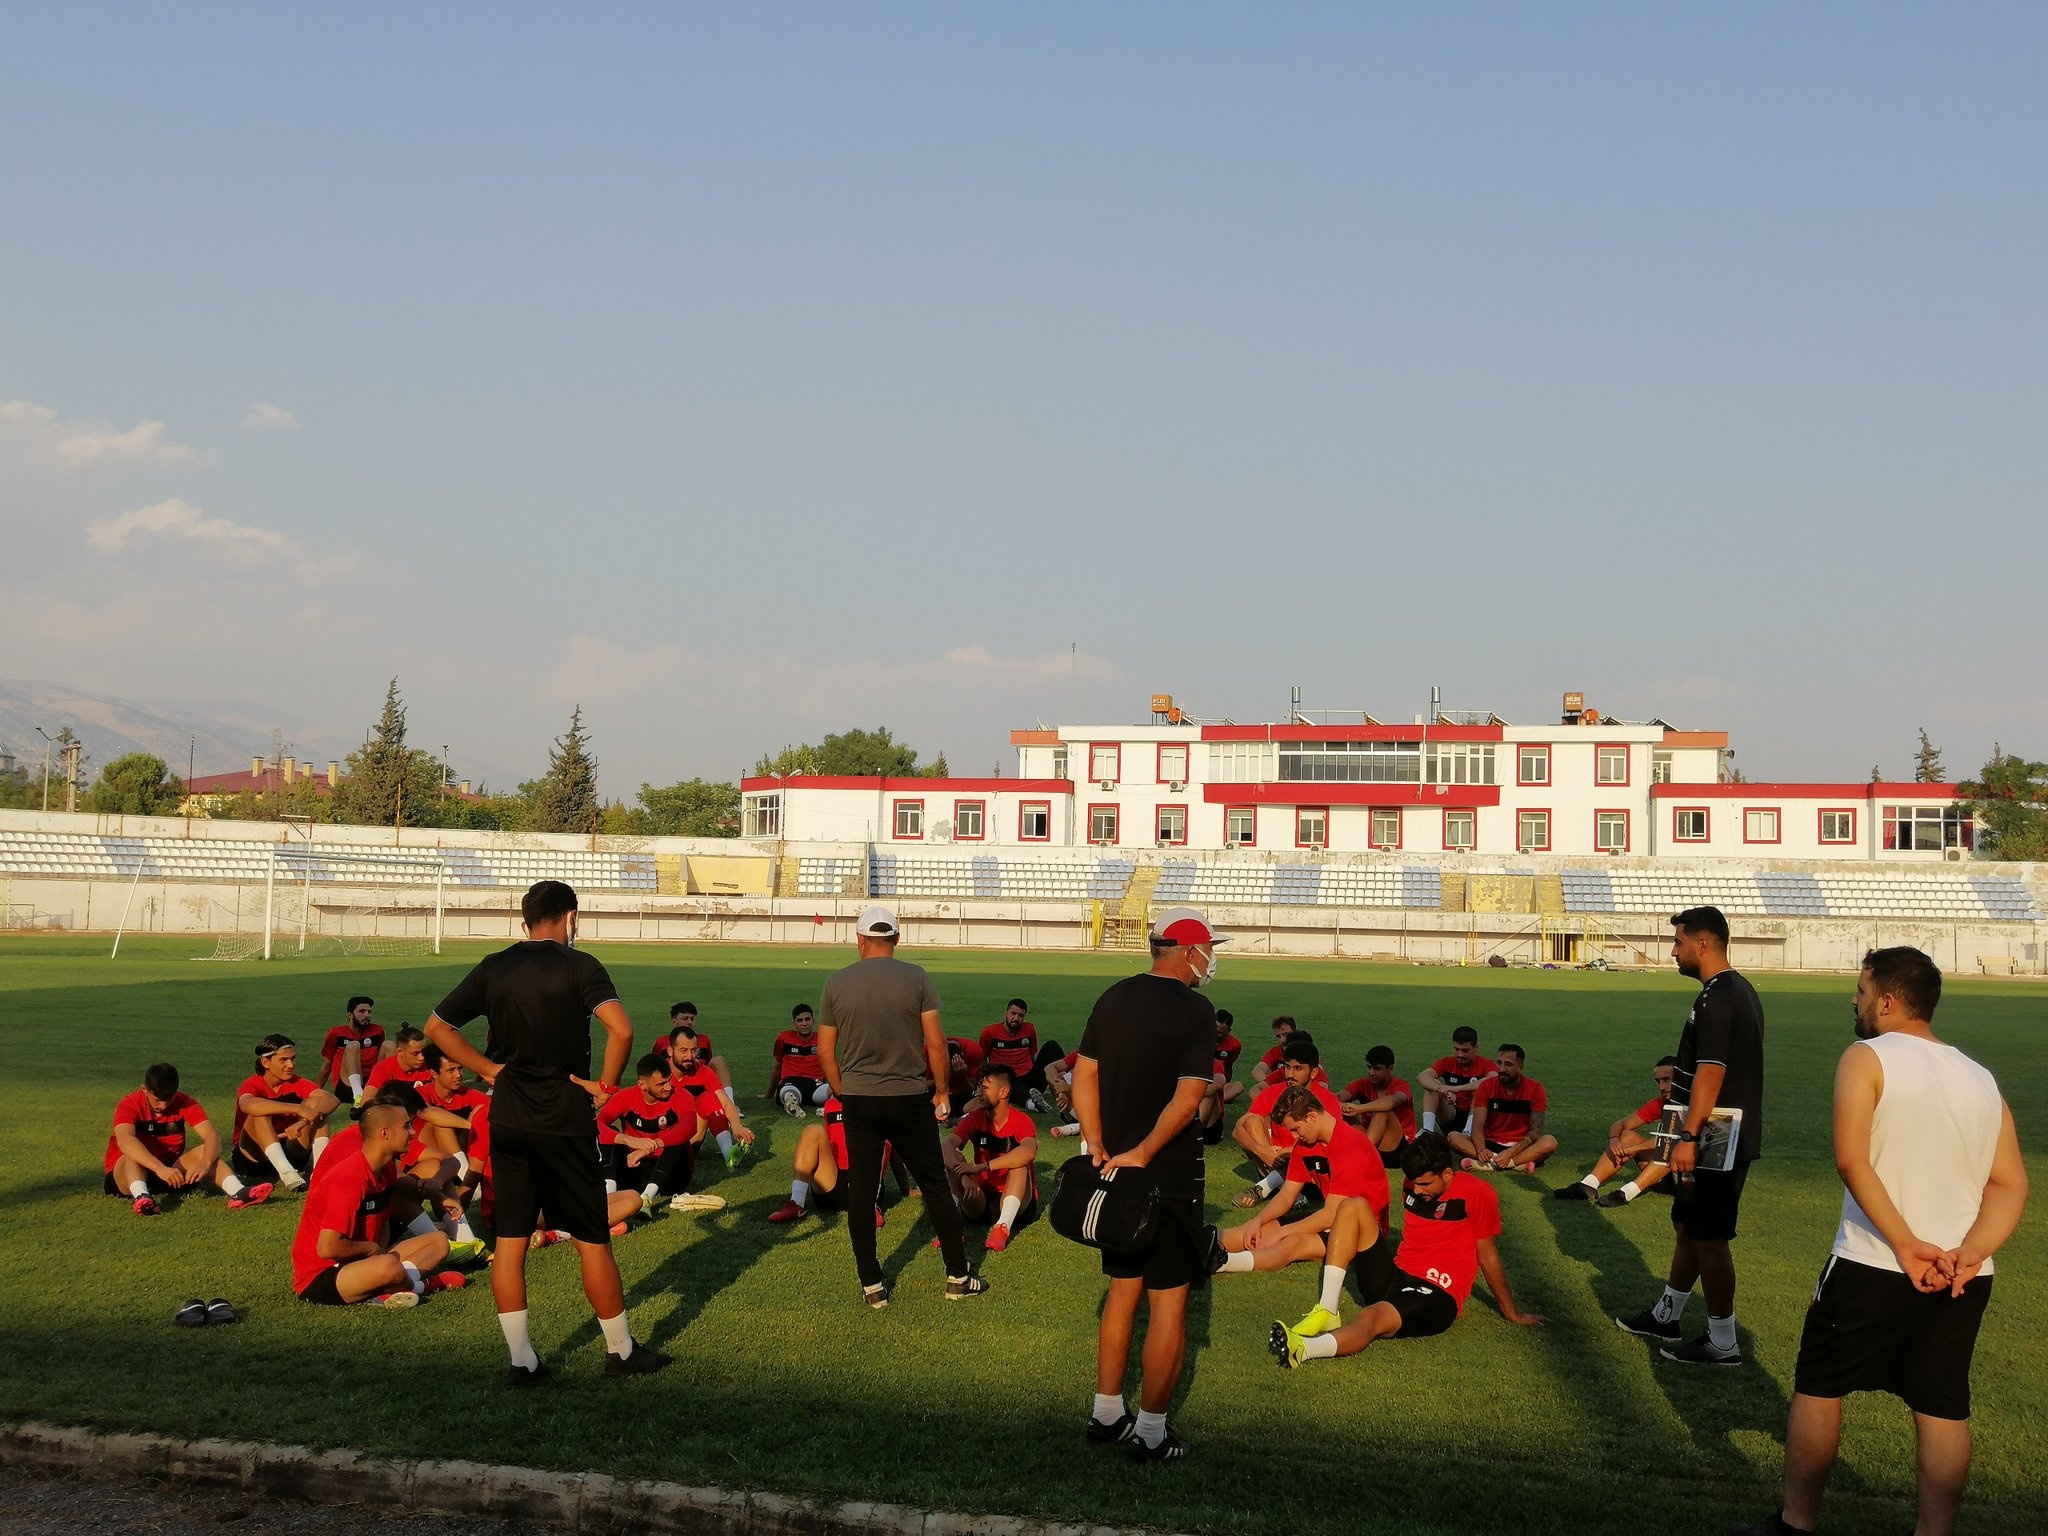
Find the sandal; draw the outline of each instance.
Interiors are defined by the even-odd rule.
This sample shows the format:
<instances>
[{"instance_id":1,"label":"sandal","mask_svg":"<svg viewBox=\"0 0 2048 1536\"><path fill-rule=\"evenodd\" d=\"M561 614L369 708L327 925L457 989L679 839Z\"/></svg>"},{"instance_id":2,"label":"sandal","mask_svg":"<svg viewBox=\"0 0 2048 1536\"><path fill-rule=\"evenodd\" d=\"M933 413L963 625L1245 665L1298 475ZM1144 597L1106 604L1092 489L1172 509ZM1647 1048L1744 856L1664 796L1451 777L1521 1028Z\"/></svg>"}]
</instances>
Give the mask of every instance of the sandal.
<instances>
[{"instance_id":1,"label":"sandal","mask_svg":"<svg viewBox=\"0 0 2048 1536\"><path fill-rule=\"evenodd\" d=\"M174 1323L179 1327L192 1328L204 1326L208 1320L208 1309L204 1302L195 1298L187 1301L174 1314Z\"/></svg>"},{"instance_id":2,"label":"sandal","mask_svg":"<svg viewBox=\"0 0 2048 1536\"><path fill-rule=\"evenodd\" d=\"M234 1324L240 1321L239 1315L233 1306L225 1299L215 1298L205 1308L204 1321L211 1325Z\"/></svg>"}]
</instances>

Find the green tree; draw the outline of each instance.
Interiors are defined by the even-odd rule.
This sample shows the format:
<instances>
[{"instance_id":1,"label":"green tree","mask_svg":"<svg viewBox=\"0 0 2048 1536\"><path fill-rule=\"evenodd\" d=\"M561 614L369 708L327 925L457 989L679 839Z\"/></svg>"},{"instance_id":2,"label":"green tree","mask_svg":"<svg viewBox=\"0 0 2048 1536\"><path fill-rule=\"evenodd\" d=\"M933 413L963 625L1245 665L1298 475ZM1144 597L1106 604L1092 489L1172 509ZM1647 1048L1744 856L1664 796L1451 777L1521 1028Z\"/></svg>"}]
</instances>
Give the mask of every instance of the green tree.
<instances>
[{"instance_id":1,"label":"green tree","mask_svg":"<svg viewBox=\"0 0 2048 1536\"><path fill-rule=\"evenodd\" d=\"M520 794L481 794L472 799L449 797L438 825L447 828L478 830L518 831L526 828L530 807L529 798Z\"/></svg>"},{"instance_id":2,"label":"green tree","mask_svg":"<svg viewBox=\"0 0 2048 1536\"><path fill-rule=\"evenodd\" d=\"M1958 788L1971 798L1970 808L1976 823L1976 852L1986 856L2018 861L2048 859L2048 764L2007 755L1995 744L1993 755L1975 780L1965 782Z\"/></svg>"},{"instance_id":3,"label":"green tree","mask_svg":"<svg viewBox=\"0 0 2048 1536\"><path fill-rule=\"evenodd\" d=\"M590 756L578 705L573 713L568 732L551 746L547 773L541 778L521 787L530 800L528 830L588 834L599 832L603 814L597 788L597 762Z\"/></svg>"},{"instance_id":4,"label":"green tree","mask_svg":"<svg viewBox=\"0 0 2048 1536\"><path fill-rule=\"evenodd\" d=\"M1921 783L1945 783L1945 772L1942 762L1941 749L1933 745L1923 725L1919 730L1919 745L1916 751L1914 781Z\"/></svg>"},{"instance_id":5,"label":"green tree","mask_svg":"<svg viewBox=\"0 0 2048 1536\"><path fill-rule=\"evenodd\" d=\"M919 767L916 750L908 744L895 741L889 728L881 727L871 731L855 728L840 734L826 736L820 744L785 747L780 754L762 756L753 769L756 775L791 776L795 774L864 777L916 777L927 773Z\"/></svg>"},{"instance_id":6,"label":"green tree","mask_svg":"<svg viewBox=\"0 0 2048 1536\"><path fill-rule=\"evenodd\" d=\"M659 788L643 783L637 793L638 807L628 812L631 824L624 829L638 834L703 837L736 837L740 822L740 792L737 785L695 778Z\"/></svg>"},{"instance_id":7,"label":"green tree","mask_svg":"<svg viewBox=\"0 0 2048 1536\"><path fill-rule=\"evenodd\" d=\"M182 782L169 775L167 764L160 758L148 753L129 753L109 761L83 801L86 809L98 812L144 815L168 814L174 812L184 799Z\"/></svg>"},{"instance_id":8,"label":"green tree","mask_svg":"<svg viewBox=\"0 0 2048 1536\"><path fill-rule=\"evenodd\" d=\"M421 824L408 811L417 812L417 805L408 806L411 764L406 743L406 711L395 676L388 685L386 700L380 718L363 747L346 758L344 783L338 794L342 819L354 824L383 826L396 825L402 820L415 825Z\"/></svg>"},{"instance_id":9,"label":"green tree","mask_svg":"<svg viewBox=\"0 0 2048 1536\"><path fill-rule=\"evenodd\" d=\"M942 750L931 764L922 770L924 776L935 778L950 778L950 772L944 752Z\"/></svg>"}]
</instances>

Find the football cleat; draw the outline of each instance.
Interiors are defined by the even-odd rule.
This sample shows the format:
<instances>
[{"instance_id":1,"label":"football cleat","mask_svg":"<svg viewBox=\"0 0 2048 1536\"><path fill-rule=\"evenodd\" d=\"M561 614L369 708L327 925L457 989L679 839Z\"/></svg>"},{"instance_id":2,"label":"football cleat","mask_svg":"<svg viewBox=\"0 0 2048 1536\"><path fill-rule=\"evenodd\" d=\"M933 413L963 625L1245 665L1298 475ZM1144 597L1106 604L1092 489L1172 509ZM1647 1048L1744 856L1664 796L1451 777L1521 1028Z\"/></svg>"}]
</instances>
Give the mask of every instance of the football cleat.
<instances>
[{"instance_id":1,"label":"football cleat","mask_svg":"<svg viewBox=\"0 0 2048 1536\"><path fill-rule=\"evenodd\" d=\"M1653 1311L1647 1311L1614 1319L1616 1326L1623 1331L1642 1337L1669 1343L1676 1343L1683 1337L1678 1321L1664 1322L1659 1320Z\"/></svg>"},{"instance_id":2,"label":"football cleat","mask_svg":"<svg viewBox=\"0 0 2048 1536\"><path fill-rule=\"evenodd\" d=\"M673 1362L673 1357L635 1340L631 1353L623 1357L607 1352L604 1364L604 1374L608 1377L624 1377L656 1373Z\"/></svg>"},{"instance_id":3,"label":"football cleat","mask_svg":"<svg viewBox=\"0 0 2048 1536\"><path fill-rule=\"evenodd\" d=\"M132 1209L137 1216L154 1216L160 1214L161 1208L154 1198L146 1194L134 1199L132 1203Z\"/></svg>"},{"instance_id":4,"label":"football cleat","mask_svg":"<svg viewBox=\"0 0 2048 1536\"><path fill-rule=\"evenodd\" d=\"M1574 1182L1553 1191L1553 1198L1565 1201L1587 1202L1593 1198L1593 1191L1582 1182Z\"/></svg>"},{"instance_id":5,"label":"football cleat","mask_svg":"<svg viewBox=\"0 0 2048 1536\"><path fill-rule=\"evenodd\" d=\"M409 1287L385 1293L373 1299L371 1304L389 1310L402 1310L417 1307L421 1298Z\"/></svg>"},{"instance_id":6,"label":"football cleat","mask_svg":"<svg viewBox=\"0 0 2048 1536\"><path fill-rule=\"evenodd\" d=\"M1318 1304L1290 1331L1304 1338L1333 1332L1343 1324L1340 1315Z\"/></svg>"},{"instance_id":7,"label":"football cleat","mask_svg":"<svg viewBox=\"0 0 2048 1536\"><path fill-rule=\"evenodd\" d=\"M275 1185L270 1182L245 1187L240 1195L230 1197L227 1203L228 1210L239 1210L263 1204L269 1200L275 1191Z\"/></svg>"},{"instance_id":8,"label":"football cleat","mask_svg":"<svg viewBox=\"0 0 2048 1536\"><path fill-rule=\"evenodd\" d=\"M1169 1426L1158 1444L1150 1445L1135 1437L1126 1445L1127 1452L1133 1460L1142 1463L1165 1462L1186 1458L1191 1447Z\"/></svg>"},{"instance_id":9,"label":"football cleat","mask_svg":"<svg viewBox=\"0 0 2048 1536\"><path fill-rule=\"evenodd\" d=\"M1624 1207L1630 1203L1629 1199L1620 1188L1602 1193L1592 1201L1598 1208L1613 1209Z\"/></svg>"},{"instance_id":10,"label":"football cleat","mask_svg":"<svg viewBox=\"0 0 2048 1536\"><path fill-rule=\"evenodd\" d=\"M1116 1420L1108 1423L1091 1417L1088 1422L1085 1434L1088 1443L1109 1445L1124 1444L1132 1440L1136 1433L1136 1418L1134 1414L1127 1412Z\"/></svg>"},{"instance_id":11,"label":"football cleat","mask_svg":"<svg viewBox=\"0 0 2048 1536\"><path fill-rule=\"evenodd\" d=\"M1268 1346L1277 1366L1284 1370L1299 1369L1306 1358L1303 1337L1279 1321L1275 1321L1270 1328Z\"/></svg>"},{"instance_id":12,"label":"football cleat","mask_svg":"<svg viewBox=\"0 0 2048 1536\"><path fill-rule=\"evenodd\" d=\"M467 1283L467 1276L458 1271L442 1271L427 1277L424 1281L425 1289L424 1294L430 1296L435 1294L464 1288Z\"/></svg>"},{"instance_id":13,"label":"football cleat","mask_svg":"<svg viewBox=\"0 0 2048 1536\"><path fill-rule=\"evenodd\" d=\"M1715 1346L1709 1336L1704 1335L1672 1348L1663 1348L1659 1352L1662 1358L1678 1363L1693 1365L1726 1366L1739 1366L1743 1364L1743 1357L1739 1348L1724 1350Z\"/></svg>"},{"instance_id":14,"label":"football cleat","mask_svg":"<svg viewBox=\"0 0 2048 1536\"><path fill-rule=\"evenodd\" d=\"M454 1266L469 1266L481 1260L485 1251L485 1244L476 1238L462 1241L451 1242L446 1262Z\"/></svg>"},{"instance_id":15,"label":"football cleat","mask_svg":"<svg viewBox=\"0 0 2048 1536\"><path fill-rule=\"evenodd\" d=\"M1011 1239L1010 1229L1006 1225L999 1223L991 1227L986 1239L985 1248L987 1252L1001 1252L1007 1247Z\"/></svg>"},{"instance_id":16,"label":"football cleat","mask_svg":"<svg viewBox=\"0 0 2048 1536\"><path fill-rule=\"evenodd\" d=\"M791 1224L803 1218L807 1213L807 1207L789 1199L767 1215L767 1221L772 1224L781 1225Z\"/></svg>"},{"instance_id":17,"label":"football cleat","mask_svg":"<svg viewBox=\"0 0 2048 1536\"><path fill-rule=\"evenodd\" d=\"M949 1301L974 1297L984 1294L990 1290L990 1282L978 1274L971 1273L962 1277L948 1277L943 1297Z\"/></svg>"},{"instance_id":18,"label":"football cleat","mask_svg":"<svg viewBox=\"0 0 2048 1536\"><path fill-rule=\"evenodd\" d=\"M887 1308L890 1303L890 1290L886 1283L879 1283L862 1287L862 1300L870 1309L879 1310Z\"/></svg>"}]
</instances>

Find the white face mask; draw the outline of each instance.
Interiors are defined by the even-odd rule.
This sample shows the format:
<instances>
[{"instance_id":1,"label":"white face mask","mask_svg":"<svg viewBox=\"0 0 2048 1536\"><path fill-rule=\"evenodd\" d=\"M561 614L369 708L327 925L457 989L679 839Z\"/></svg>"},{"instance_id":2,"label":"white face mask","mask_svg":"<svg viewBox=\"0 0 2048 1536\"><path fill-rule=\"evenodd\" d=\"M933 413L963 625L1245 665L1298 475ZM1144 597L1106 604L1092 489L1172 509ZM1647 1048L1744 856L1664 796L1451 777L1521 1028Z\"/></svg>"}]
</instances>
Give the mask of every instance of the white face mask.
<instances>
[{"instance_id":1,"label":"white face mask","mask_svg":"<svg viewBox=\"0 0 2048 1536\"><path fill-rule=\"evenodd\" d=\"M1192 989L1200 989L1212 983L1217 973L1219 958L1214 948L1207 950L1207 969L1191 976L1189 983Z\"/></svg>"}]
</instances>

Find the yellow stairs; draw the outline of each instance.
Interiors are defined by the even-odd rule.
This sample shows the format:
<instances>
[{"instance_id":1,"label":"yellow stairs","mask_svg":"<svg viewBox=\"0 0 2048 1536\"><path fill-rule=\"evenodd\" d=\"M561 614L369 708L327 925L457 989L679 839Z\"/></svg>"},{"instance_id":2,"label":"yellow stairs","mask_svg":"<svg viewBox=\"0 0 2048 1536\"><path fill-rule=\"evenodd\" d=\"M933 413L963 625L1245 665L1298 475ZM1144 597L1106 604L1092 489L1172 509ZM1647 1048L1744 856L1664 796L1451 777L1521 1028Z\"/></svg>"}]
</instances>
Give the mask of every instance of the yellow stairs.
<instances>
[{"instance_id":1,"label":"yellow stairs","mask_svg":"<svg viewBox=\"0 0 2048 1536\"><path fill-rule=\"evenodd\" d=\"M1146 941L1150 902L1163 871L1157 864L1141 864L1135 867L1116 910L1104 914L1101 942L1102 948L1131 950L1143 948Z\"/></svg>"},{"instance_id":2,"label":"yellow stairs","mask_svg":"<svg viewBox=\"0 0 2048 1536\"><path fill-rule=\"evenodd\" d=\"M776 869L774 893L777 898L793 898L799 894L799 858L792 856L783 856L776 861Z\"/></svg>"}]
</instances>

